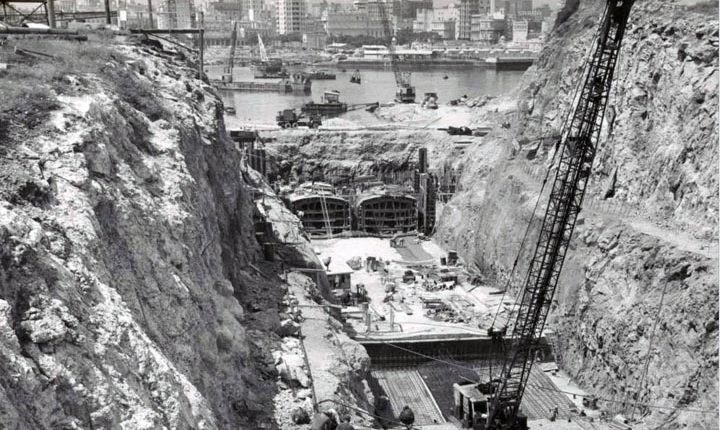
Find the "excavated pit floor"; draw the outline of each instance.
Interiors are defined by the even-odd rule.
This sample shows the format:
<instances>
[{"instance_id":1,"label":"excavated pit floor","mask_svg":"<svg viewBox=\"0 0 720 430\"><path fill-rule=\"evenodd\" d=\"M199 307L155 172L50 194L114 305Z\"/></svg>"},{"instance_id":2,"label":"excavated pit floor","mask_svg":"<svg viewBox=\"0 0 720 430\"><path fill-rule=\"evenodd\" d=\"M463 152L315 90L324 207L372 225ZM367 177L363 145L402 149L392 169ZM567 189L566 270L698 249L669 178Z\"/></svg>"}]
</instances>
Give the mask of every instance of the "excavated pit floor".
<instances>
[{"instance_id":1,"label":"excavated pit floor","mask_svg":"<svg viewBox=\"0 0 720 430\"><path fill-rule=\"evenodd\" d=\"M363 284L369 297L369 307L372 320L369 327L361 306L348 306L342 311L357 341L412 339L457 338L484 338L496 312L498 316L495 326L499 327L505 324L508 312L513 303L512 298L503 295L496 288L476 282L472 284L473 277L458 266L440 266L440 258L447 256L447 252L433 242L410 236L405 238L405 246L391 248L389 239L371 238L347 238L313 241L313 246L321 260L331 258L333 266L346 265L349 260L357 258L365 262L368 256L383 261L383 268L377 271L370 271L365 267L352 271L351 276L352 292L357 284ZM428 304L443 302L452 311L433 314ZM446 288L438 277L450 273L457 274L458 285L446 281ZM403 281L403 274L412 269L415 281ZM395 285L395 292L388 301L387 286L390 282Z\"/></svg>"},{"instance_id":2,"label":"excavated pit floor","mask_svg":"<svg viewBox=\"0 0 720 430\"><path fill-rule=\"evenodd\" d=\"M458 267L440 267L440 258L447 256L447 251L431 241L423 241L408 236L403 247L391 247L389 239L369 238L347 238L313 241L313 248L322 261L328 257L334 260L333 266L358 257L364 262L368 256L383 260L386 271L369 272L365 267L351 271L351 285L362 283L367 290L372 321L369 328L360 306L348 306L342 310L349 333L366 348L372 363L370 386L376 397L383 395L389 399L391 409L385 412L390 419L395 418L406 404L415 411L416 425L429 429L459 428L454 412L453 383L489 380L491 370L494 376L500 370L502 353L500 346L487 337L486 330L499 308L498 327L503 324L513 301L491 286L471 282L472 276ZM541 362L533 368L523 401L522 408L536 428L583 429L576 421L580 405L560 390L554 381L562 381L546 369L555 369L551 347L544 341L539 355ZM426 291L423 279L442 269L458 271L458 285L451 289ZM430 315L422 303L429 298L442 300L463 317L463 322L449 321ZM417 278L417 282L402 282L402 275L412 269ZM388 282L396 284L396 292L389 301L385 287ZM562 422L548 420L554 408L558 408L558 416Z\"/></svg>"},{"instance_id":3,"label":"excavated pit floor","mask_svg":"<svg viewBox=\"0 0 720 430\"><path fill-rule=\"evenodd\" d=\"M487 381L492 377L497 377L501 365L499 349L488 340L465 339L452 341L443 340L411 342L396 341L391 344L384 342L364 343L373 364L370 385L376 397L385 396L390 400L391 410L386 412L388 416L397 416L405 405L414 410L417 425L425 427L442 424L458 427L458 422L454 414L453 383L461 383ZM558 428L554 425L562 420L562 428L585 428L577 423L579 408L556 384L551 368L555 368L549 346L544 345L543 350L546 361L533 366L521 407L535 427ZM558 411L558 421L550 422L549 418L556 407Z\"/></svg>"}]
</instances>

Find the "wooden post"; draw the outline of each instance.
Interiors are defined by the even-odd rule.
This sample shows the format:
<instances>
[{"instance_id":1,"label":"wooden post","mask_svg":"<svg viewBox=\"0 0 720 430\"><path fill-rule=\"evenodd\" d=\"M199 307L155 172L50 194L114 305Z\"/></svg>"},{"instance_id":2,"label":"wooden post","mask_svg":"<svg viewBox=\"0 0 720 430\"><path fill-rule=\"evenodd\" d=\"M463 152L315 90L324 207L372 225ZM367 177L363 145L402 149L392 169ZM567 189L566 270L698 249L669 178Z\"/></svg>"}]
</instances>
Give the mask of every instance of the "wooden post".
<instances>
[{"instance_id":1,"label":"wooden post","mask_svg":"<svg viewBox=\"0 0 720 430\"><path fill-rule=\"evenodd\" d=\"M110 4L109 1L111 0L104 0L105 9L106 17L106 24L110 24L112 23L111 18Z\"/></svg>"},{"instance_id":2,"label":"wooden post","mask_svg":"<svg viewBox=\"0 0 720 430\"><path fill-rule=\"evenodd\" d=\"M153 14L152 0L147 0L147 4L149 17L149 29L154 29Z\"/></svg>"},{"instance_id":3,"label":"wooden post","mask_svg":"<svg viewBox=\"0 0 720 430\"><path fill-rule=\"evenodd\" d=\"M47 0L47 10L48 26L51 28L56 28L55 9L54 4L54 0Z\"/></svg>"}]
</instances>

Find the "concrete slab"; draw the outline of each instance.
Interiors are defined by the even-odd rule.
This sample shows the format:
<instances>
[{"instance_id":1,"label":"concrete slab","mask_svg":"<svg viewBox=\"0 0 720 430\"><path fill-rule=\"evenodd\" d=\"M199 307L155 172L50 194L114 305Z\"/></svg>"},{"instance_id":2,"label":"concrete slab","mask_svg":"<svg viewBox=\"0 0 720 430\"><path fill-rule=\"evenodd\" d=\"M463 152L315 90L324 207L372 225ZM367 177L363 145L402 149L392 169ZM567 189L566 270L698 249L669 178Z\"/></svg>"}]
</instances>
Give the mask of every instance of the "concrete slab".
<instances>
[{"instance_id":1,"label":"concrete slab","mask_svg":"<svg viewBox=\"0 0 720 430\"><path fill-rule=\"evenodd\" d=\"M345 238L313 241L313 245L322 259L329 256L334 260L345 262L357 256L364 260L371 255L385 262L386 271L368 272L363 268L352 273L352 285L363 284L368 292L372 317L372 323L369 330L365 320L358 318L349 319L358 340L401 340L439 337L486 337L486 331L500 307L500 314L497 326L503 324L512 302L512 298L499 296L496 289L486 286L475 286L466 282L469 276L462 268L449 267L445 269L457 272L461 283L451 289L440 289L440 283L433 283L430 292L423 287L426 276L431 270L445 270L439 266L439 258L447 253L433 241L423 241L407 236L405 248L391 248L388 239L368 238ZM442 302L455 312L453 316L445 313L434 314L423 304L428 301ZM390 302L386 302L386 281L395 283L395 293ZM403 283L403 273L413 267L416 278L415 282Z\"/></svg>"}]
</instances>

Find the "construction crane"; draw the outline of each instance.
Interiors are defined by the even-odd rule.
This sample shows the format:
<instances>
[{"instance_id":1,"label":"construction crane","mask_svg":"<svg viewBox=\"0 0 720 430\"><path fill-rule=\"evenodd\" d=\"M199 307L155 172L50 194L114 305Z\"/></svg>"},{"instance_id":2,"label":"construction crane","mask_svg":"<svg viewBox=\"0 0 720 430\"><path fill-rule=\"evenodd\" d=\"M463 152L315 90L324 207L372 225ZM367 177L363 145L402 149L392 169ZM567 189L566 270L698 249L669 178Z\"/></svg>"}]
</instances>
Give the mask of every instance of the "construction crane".
<instances>
[{"instance_id":1,"label":"construction crane","mask_svg":"<svg viewBox=\"0 0 720 430\"><path fill-rule=\"evenodd\" d=\"M397 88L395 100L399 103L415 103L415 89L410 83L410 72L400 72L397 60L396 47L395 45L396 41L393 36L392 23L386 8L388 4L393 5L395 2L378 1L377 5L384 30L384 35L388 42L388 46L390 65L393 72Z\"/></svg>"},{"instance_id":2,"label":"construction crane","mask_svg":"<svg viewBox=\"0 0 720 430\"><path fill-rule=\"evenodd\" d=\"M575 95L574 106L555 149L560 156L547 207L533 257L530 263L519 306L519 310L508 342L510 347L504 361L499 379L492 380L489 384L481 384L478 388L490 397L485 428L489 430L527 430L527 418L520 414L520 406L553 297L590 175L620 47L634 0L607 0L589 58L586 62L579 92Z\"/></svg>"},{"instance_id":3,"label":"construction crane","mask_svg":"<svg viewBox=\"0 0 720 430\"><path fill-rule=\"evenodd\" d=\"M258 44L260 59L263 63L269 62L269 58L260 34L257 35L258 40Z\"/></svg>"},{"instance_id":4,"label":"construction crane","mask_svg":"<svg viewBox=\"0 0 720 430\"><path fill-rule=\"evenodd\" d=\"M234 61L236 49L237 41L237 21L233 21L233 29L231 35L231 45L228 62L228 66L225 70L225 72L222 77L222 83L233 83L233 77Z\"/></svg>"}]
</instances>

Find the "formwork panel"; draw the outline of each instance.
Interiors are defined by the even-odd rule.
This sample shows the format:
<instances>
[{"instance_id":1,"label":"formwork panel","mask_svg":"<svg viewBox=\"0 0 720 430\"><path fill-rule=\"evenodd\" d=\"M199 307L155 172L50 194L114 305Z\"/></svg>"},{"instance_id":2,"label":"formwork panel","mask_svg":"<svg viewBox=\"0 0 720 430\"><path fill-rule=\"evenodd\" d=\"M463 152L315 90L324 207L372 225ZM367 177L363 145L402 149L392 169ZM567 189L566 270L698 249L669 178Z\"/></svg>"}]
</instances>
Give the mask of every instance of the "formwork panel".
<instances>
[{"instance_id":1,"label":"formwork panel","mask_svg":"<svg viewBox=\"0 0 720 430\"><path fill-rule=\"evenodd\" d=\"M360 200L357 207L358 229L365 232L383 234L399 232L409 232L417 229L417 213L416 202L413 197L405 196L374 196Z\"/></svg>"},{"instance_id":2,"label":"formwork panel","mask_svg":"<svg viewBox=\"0 0 720 430\"><path fill-rule=\"evenodd\" d=\"M327 196L325 198L327 213L323 210L320 196L313 195L297 199L291 203L293 210L296 214L302 213L300 219L306 232L311 236L317 237L327 235L327 230L326 217L329 222L333 234L339 234L350 229L350 207L348 202L340 198Z\"/></svg>"}]
</instances>

